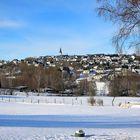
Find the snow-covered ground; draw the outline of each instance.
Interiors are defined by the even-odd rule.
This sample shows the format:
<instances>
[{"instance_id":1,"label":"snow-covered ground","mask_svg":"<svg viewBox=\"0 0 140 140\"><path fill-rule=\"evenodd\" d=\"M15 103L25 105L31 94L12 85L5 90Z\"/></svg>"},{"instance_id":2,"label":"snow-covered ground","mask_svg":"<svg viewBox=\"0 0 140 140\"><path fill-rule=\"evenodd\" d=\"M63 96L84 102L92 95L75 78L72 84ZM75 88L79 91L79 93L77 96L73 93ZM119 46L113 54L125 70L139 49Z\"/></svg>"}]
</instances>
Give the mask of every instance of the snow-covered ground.
<instances>
[{"instance_id":1,"label":"snow-covered ground","mask_svg":"<svg viewBox=\"0 0 140 140\"><path fill-rule=\"evenodd\" d=\"M87 103L87 97L42 97L27 97L29 98L22 97L18 97L15 101L14 97L10 98L10 103L9 101L9 97L3 97L2 101L0 98L0 140L80 140L140 140L140 108L136 107L128 108L121 108L117 105L121 102L128 102L132 101L139 102L140 98L116 98L115 105L114 107L111 106L111 102L112 98L108 97L96 97L104 100L104 106L89 106ZM73 136L76 130L80 130L78 129L83 129L86 134L86 138L76 138ZM37 101L40 100L39 105L36 101Z\"/></svg>"}]
</instances>

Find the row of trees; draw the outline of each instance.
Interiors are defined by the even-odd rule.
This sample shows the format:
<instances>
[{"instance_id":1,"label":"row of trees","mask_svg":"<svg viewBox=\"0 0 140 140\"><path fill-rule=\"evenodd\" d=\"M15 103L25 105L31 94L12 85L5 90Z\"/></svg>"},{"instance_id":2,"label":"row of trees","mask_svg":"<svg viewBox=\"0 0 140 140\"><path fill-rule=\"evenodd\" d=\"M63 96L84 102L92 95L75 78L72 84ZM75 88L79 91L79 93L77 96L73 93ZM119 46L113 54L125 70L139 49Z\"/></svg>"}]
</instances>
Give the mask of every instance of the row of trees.
<instances>
[{"instance_id":1,"label":"row of trees","mask_svg":"<svg viewBox=\"0 0 140 140\"><path fill-rule=\"evenodd\" d=\"M16 75L14 72L14 74L10 71L8 71L9 75L10 76L6 76L5 73L2 75L1 76L1 87L6 88L8 87L9 88L15 87L23 85L29 87L29 89L33 90L37 90L38 92L41 88L50 87L51 87L57 90L62 90L64 86L63 78L62 76L62 72L56 67L54 67L46 68L41 65L37 67L36 67L33 65L27 65L26 63L22 63L18 66L16 66L20 71L21 72ZM14 66L15 67L11 68L12 70L16 67Z\"/></svg>"},{"instance_id":2,"label":"row of trees","mask_svg":"<svg viewBox=\"0 0 140 140\"><path fill-rule=\"evenodd\" d=\"M66 73L65 73L57 67L52 67L46 68L41 65L37 67L33 65L27 65L26 63L22 63L18 66L9 67L12 68L7 71L11 74L7 76L6 73L1 74L1 87L4 88L11 88L19 86L27 86L30 90L34 90L40 92L42 88L50 87L51 88L57 91L63 91L66 89L71 89L75 94L76 95L84 95L95 96L96 94L96 86L94 81L91 81L83 80L77 84L75 83L76 77L70 76L66 76ZM140 91L140 75L131 72L127 70L125 73L117 74L114 71L114 76L110 81L109 89L110 93L110 95L115 97L124 95L129 96L137 96ZM17 71L20 70L20 73L15 74L14 70L15 71ZM105 80L109 80L109 79L103 79Z\"/></svg>"},{"instance_id":3,"label":"row of trees","mask_svg":"<svg viewBox=\"0 0 140 140\"><path fill-rule=\"evenodd\" d=\"M1 83L1 87L4 88L12 88L20 86L26 86L31 90L37 91L39 92L44 88L49 87L55 90L56 91L63 91L66 89L71 89L75 95L85 95L83 94L90 95L95 95L95 83L93 82L89 82L86 80L81 81L79 84L76 84L75 79L76 81L76 77L74 74L74 76L69 74L65 71L59 69L61 68L57 67L51 67L45 68L44 66L40 65L37 67L33 65L29 65L23 62L21 64L17 65L11 65L8 67L6 67L5 71L1 72L1 77L0 75ZM19 73L16 72L19 71ZM8 74L8 75L6 74L7 72Z\"/></svg>"},{"instance_id":4,"label":"row of trees","mask_svg":"<svg viewBox=\"0 0 140 140\"><path fill-rule=\"evenodd\" d=\"M131 71L126 71L124 75L124 73L122 73L119 75L114 74L114 78L110 81L109 92L110 90L110 95L114 97L114 99L112 101L112 106L114 103L115 97L118 96L139 96L140 92L140 75L139 75L135 73L129 72Z\"/></svg>"},{"instance_id":5,"label":"row of trees","mask_svg":"<svg viewBox=\"0 0 140 140\"><path fill-rule=\"evenodd\" d=\"M112 81L111 79L110 85L110 89L111 95L124 96L122 95L126 96L124 95L136 96L136 95L140 89L140 76L136 74L130 73L132 74L122 75L116 76Z\"/></svg>"}]
</instances>

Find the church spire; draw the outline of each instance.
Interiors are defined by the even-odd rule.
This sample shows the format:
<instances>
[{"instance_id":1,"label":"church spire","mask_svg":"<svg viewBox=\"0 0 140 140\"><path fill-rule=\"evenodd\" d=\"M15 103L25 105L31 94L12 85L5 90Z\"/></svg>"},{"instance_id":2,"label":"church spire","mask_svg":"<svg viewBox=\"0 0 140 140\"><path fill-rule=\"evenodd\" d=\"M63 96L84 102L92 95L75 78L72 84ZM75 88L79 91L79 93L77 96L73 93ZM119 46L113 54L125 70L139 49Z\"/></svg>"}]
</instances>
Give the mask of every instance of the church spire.
<instances>
[{"instance_id":1,"label":"church spire","mask_svg":"<svg viewBox=\"0 0 140 140\"><path fill-rule=\"evenodd\" d=\"M62 49L60 47L60 51L59 52L61 56L62 54Z\"/></svg>"}]
</instances>

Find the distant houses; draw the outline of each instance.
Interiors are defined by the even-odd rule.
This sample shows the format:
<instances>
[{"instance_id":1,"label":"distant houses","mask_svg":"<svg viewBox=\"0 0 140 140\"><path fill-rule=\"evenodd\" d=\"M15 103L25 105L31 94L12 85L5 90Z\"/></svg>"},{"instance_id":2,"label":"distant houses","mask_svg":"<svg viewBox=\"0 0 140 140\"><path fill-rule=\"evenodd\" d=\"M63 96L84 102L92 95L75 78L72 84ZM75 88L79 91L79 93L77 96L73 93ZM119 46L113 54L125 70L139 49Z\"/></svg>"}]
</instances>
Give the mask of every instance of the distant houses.
<instances>
[{"instance_id":1,"label":"distant houses","mask_svg":"<svg viewBox=\"0 0 140 140\"><path fill-rule=\"evenodd\" d=\"M63 55L61 47L60 49L60 55L56 56L41 56L37 58L33 57L26 58L21 60L15 59L11 61L7 61L1 60L0 63L0 86L3 87L2 81L4 77L10 81L14 80L18 77L20 80L20 74L21 76L22 72L19 66L22 64L27 64L28 66L43 67L44 69L48 69L51 67L55 67L62 73L61 75L65 84L69 82L71 79L73 84L77 84L82 81L85 80L89 81L96 82L97 94L104 95L108 94L108 84L109 80L113 78L115 72L116 74L125 73L125 71L129 71L136 74L140 75L140 57L133 55L128 55L108 54L97 54L77 55ZM64 91L61 91L61 93L66 94L71 91L70 86L66 86L70 89L65 89ZM49 91L49 87L44 87L44 93L45 91L49 93L55 92L57 91L53 91L52 92L53 88ZM18 85L20 89L21 91L24 86L27 86L26 85Z\"/></svg>"}]
</instances>

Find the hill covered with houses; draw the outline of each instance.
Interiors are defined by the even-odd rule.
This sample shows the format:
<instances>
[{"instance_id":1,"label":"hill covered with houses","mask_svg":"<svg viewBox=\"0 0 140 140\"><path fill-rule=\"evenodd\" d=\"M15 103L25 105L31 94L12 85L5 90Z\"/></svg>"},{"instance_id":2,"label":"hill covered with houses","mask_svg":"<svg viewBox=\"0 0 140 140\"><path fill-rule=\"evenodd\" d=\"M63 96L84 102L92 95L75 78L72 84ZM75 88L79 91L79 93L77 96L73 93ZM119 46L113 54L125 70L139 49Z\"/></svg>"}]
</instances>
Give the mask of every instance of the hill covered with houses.
<instances>
[{"instance_id":1,"label":"hill covered with houses","mask_svg":"<svg viewBox=\"0 0 140 140\"><path fill-rule=\"evenodd\" d=\"M135 55L129 55L107 54L91 54L87 55L68 55L48 56L32 57L26 58L21 60L15 59L11 61L7 61L1 60L0 63L0 87L3 95L5 89L9 90L8 94L13 94L13 90L26 91L30 91L37 92L38 94L42 93L46 93L61 95L103 95L107 95L109 94L115 96L140 96L140 57Z\"/></svg>"}]
</instances>

